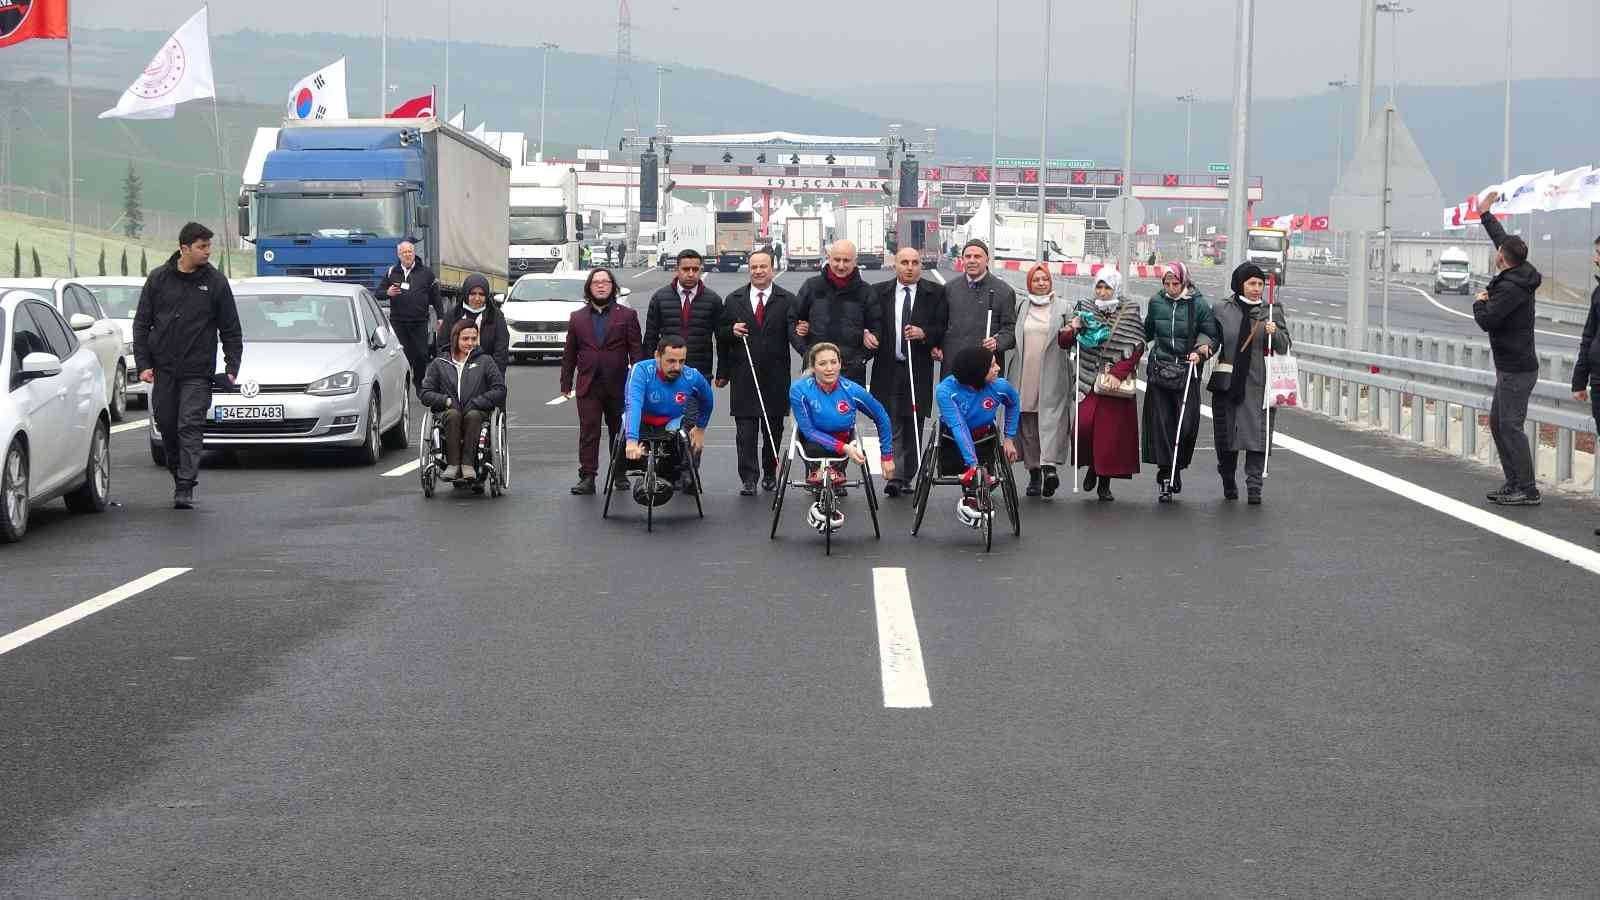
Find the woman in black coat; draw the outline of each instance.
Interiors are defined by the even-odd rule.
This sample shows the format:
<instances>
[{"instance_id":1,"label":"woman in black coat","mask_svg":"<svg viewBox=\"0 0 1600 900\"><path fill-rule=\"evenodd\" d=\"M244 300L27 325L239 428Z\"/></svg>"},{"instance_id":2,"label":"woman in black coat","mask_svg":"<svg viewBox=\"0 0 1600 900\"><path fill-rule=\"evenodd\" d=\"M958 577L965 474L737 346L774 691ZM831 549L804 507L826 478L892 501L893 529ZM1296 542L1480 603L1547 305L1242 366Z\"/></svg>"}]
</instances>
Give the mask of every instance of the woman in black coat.
<instances>
[{"instance_id":1,"label":"woman in black coat","mask_svg":"<svg viewBox=\"0 0 1600 900\"><path fill-rule=\"evenodd\" d=\"M508 370L510 363L510 340L508 326L501 311L491 301L491 292L488 280L483 275L473 274L466 277L463 285L464 299L453 306L440 326L437 352L442 355L449 352L449 336L455 323L464 319L471 319L479 330L479 347L483 353L493 359L503 374Z\"/></svg>"}]
</instances>

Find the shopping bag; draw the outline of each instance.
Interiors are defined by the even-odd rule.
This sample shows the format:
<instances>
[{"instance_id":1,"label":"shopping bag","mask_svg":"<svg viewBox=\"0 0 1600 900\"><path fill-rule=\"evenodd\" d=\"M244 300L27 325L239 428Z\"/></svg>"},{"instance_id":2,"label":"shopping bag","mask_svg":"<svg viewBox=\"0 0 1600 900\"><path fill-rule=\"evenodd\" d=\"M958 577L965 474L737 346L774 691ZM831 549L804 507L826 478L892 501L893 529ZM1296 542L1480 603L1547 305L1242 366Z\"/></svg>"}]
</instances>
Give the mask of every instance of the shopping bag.
<instances>
[{"instance_id":1,"label":"shopping bag","mask_svg":"<svg viewBox=\"0 0 1600 900\"><path fill-rule=\"evenodd\" d=\"M1266 357L1266 382L1263 400L1264 408L1283 407L1294 407L1298 405L1298 365L1292 353L1285 352Z\"/></svg>"}]
</instances>

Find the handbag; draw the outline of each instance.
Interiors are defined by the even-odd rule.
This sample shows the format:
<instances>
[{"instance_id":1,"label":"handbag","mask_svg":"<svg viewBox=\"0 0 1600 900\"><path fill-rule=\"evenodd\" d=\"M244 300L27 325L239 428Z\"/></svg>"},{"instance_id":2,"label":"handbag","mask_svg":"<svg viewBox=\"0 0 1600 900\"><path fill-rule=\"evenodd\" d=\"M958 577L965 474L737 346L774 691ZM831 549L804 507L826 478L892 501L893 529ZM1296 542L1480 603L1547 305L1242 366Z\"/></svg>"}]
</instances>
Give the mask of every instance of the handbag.
<instances>
[{"instance_id":1,"label":"handbag","mask_svg":"<svg viewBox=\"0 0 1600 900\"><path fill-rule=\"evenodd\" d=\"M1231 388L1232 378L1234 371L1234 363L1225 361L1219 353L1206 388L1213 393L1227 393ZM1238 352L1243 353L1247 352L1260 328L1258 324L1252 326L1250 333Z\"/></svg>"},{"instance_id":2,"label":"handbag","mask_svg":"<svg viewBox=\"0 0 1600 900\"><path fill-rule=\"evenodd\" d=\"M1193 351L1194 333L1194 308L1191 300L1186 318L1189 335L1189 348L1171 360L1160 358L1157 354L1152 352L1147 362L1146 377L1148 383L1170 391L1182 391L1186 384L1190 370L1186 357ZM1171 330L1175 334L1176 316L1176 301L1172 302Z\"/></svg>"},{"instance_id":3,"label":"handbag","mask_svg":"<svg viewBox=\"0 0 1600 900\"><path fill-rule=\"evenodd\" d=\"M1137 384L1134 378L1121 379L1111 373L1110 363L1103 363L1101 371L1096 375L1093 386L1093 391L1096 395L1126 399L1135 397L1137 393ZM1111 327L1107 340L1115 333L1126 307L1124 306L1118 313ZM1097 354L1103 358L1103 350L1097 349Z\"/></svg>"}]
</instances>

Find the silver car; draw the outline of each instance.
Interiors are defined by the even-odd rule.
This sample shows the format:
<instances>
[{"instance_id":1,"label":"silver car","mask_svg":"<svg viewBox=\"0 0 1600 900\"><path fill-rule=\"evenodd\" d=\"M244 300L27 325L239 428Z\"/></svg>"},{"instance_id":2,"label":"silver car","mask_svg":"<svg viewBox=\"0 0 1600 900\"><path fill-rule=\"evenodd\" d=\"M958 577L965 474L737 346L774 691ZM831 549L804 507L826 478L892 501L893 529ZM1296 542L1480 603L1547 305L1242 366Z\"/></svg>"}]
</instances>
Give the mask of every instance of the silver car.
<instances>
[{"instance_id":1,"label":"silver car","mask_svg":"<svg viewBox=\"0 0 1600 900\"><path fill-rule=\"evenodd\" d=\"M362 286L295 279L243 279L232 284L244 336L243 362L235 386L215 389L205 420L204 443L207 448L352 448L359 463L377 464L383 448L404 449L410 443L410 368L397 338L372 295ZM164 449L152 418L150 441L152 458L158 466L167 464Z\"/></svg>"}]
</instances>

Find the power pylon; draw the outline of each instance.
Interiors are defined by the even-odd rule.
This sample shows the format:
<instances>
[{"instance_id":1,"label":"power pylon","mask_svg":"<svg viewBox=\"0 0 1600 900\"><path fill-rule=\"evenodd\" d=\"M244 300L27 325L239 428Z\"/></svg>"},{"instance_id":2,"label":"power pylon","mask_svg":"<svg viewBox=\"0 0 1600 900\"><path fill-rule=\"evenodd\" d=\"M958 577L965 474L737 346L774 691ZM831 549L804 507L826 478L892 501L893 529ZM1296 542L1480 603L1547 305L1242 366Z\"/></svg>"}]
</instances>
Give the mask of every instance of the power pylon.
<instances>
[{"instance_id":1,"label":"power pylon","mask_svg":"<svg viewBox=\"0 0 1600 900\"><path fill-rule=\"evenodd\" d=\"M619 98L623 99L631 111L635 129L639 128L637 94L632 78L633 59L631 49L631 11L629 0L620 0L619 5L616 59L616 69L605 134L605 146L610 147L611 128L617 117L617 106Z\"/></svg>"}]
</instances>

